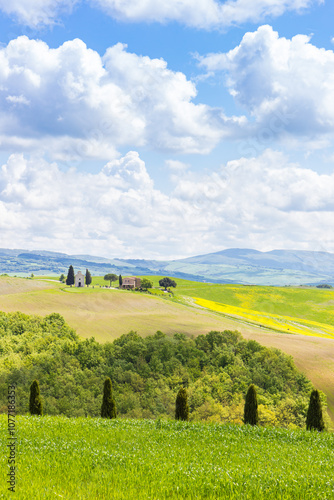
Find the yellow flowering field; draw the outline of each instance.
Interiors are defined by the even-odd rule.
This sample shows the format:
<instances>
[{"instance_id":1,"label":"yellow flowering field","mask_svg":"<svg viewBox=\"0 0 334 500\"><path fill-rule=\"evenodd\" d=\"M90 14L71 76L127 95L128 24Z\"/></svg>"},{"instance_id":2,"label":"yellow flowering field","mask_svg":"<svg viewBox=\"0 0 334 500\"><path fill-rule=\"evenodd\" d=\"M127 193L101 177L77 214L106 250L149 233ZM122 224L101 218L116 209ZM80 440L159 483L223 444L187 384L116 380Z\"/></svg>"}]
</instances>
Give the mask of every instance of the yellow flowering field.
<instances>
[{"instance_id":1,"label":"yellow flowering field","mask_svg":"<svg viewBox=\"0 0 334 500\"><path fill-rule=\"evenodd\" d=\"M257 311L208 300L202 298L194 297L196 304L200 306L224 315L244 320L247 322L282 332L296 334L309 335L323 337L334 338L334 328L330 325L309 320Z\"/></svg>"}]
</instances>

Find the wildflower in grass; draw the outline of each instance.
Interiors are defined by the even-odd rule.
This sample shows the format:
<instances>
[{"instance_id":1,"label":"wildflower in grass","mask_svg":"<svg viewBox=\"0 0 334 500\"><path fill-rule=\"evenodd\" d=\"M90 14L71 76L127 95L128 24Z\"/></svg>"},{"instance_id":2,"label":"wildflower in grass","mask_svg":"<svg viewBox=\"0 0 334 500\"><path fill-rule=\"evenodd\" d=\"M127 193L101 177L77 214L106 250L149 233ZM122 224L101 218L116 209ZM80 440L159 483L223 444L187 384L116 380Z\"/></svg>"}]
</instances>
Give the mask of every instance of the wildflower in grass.
<instances>
[{"instance_id":1,"label":"wildflower in grass","mask_svg":"<svg viewBox=\"0 0 334 500\"><path fill-rule=\"evenodd\" d=\"M189 419L189 415L188 398L186 390L184 388L180 388L180 389L177 395L176 402L175 415L175 419L179 420L188 421Z\"/></svg>"},{"instance_id":2,"label":"wildflower in grass","mask_svg":"<svg viewBox=\"0 0 334 500\"><path fill-rule=\"evenodd\" d=\"M112 395L112 385L111 380L108 376L104 383L104 387L103 400L101 410L101 417L104 418L116 418L116 405Z\"/></svg>"},{"instance_id":3,"label":"wildflower in grass","mask_svg":"<svg viewBox=\"0 0 334 500\"><path fill-rule=\"evenodd\" d=\"M256 390L254 384L251 384L246 395L244 410L244 423L247 424L254 425L258 425L258 407Z\"/></svg>"},{"instance_id":4,"label":"wildflower in grass","mask_svg":"<svg viewBox=\"0 0 334 500\"><path fill-rule=\"evenodd\" d=\"M42 415L43 413L42 404L40 396L40 392L39 383L37 380L34 380L30 387L29 411L31 415Z\"/></svg>"},{"instance_id":5,"label":"wildflower in grass","mask_svg":"<svg viewBox=\"0 0 334 500\"><path fill-rule=\"evenodd\" d=\"M323 431L325 427L323 418L321 401L320 399L320 395L318 390L313 390L311 393L309 406L307 414L306 425L307 430L313 430Z\"/></svg>"}]
</instances>

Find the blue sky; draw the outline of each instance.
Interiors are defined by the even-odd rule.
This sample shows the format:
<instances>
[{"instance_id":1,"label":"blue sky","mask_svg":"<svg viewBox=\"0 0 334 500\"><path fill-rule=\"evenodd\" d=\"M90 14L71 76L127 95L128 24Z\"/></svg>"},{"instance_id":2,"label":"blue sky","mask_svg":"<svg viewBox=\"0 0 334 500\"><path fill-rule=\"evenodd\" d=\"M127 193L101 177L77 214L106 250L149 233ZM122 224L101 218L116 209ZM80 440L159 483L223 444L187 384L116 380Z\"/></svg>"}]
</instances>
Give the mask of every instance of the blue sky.
<instances>
[{"instance_id":1,"label":"blue sky","mask_svg":"<svg viewBox=\"0 0 334 500\"><path fill-rule=\"evenodd\" d=\"M173 258L217 251L231 247L247 247L264 251L279 248L334 252L333 218L334 202L334 52L333 3L328 0L189 0L162 2L127 0L16 0L10 3L0 0L0 161L0 247L51 250L75 254L94 254L108 257Z\"/></svg>"}]
</instances>

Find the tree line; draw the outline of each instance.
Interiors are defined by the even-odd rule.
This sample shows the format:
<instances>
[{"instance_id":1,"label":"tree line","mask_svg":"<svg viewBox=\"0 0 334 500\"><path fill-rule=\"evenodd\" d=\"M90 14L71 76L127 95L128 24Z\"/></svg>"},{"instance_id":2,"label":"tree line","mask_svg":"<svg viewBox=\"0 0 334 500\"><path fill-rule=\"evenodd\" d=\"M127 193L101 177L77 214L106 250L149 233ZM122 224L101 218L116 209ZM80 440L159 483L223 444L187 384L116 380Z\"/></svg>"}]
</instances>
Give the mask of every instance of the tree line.
<instances>
[{"instance_id":1,"label":"tree line","mask_svg":"<svg viewBox=\"0 0 334 500\"><path fill-rule=\"evenodd\" d=\"M74 269L72 265L70 265L68 271L66 279L63 273L58 280L67 284L65 285L71 286L75 284L75 276ZM119 287L122 287L123 281L122 274L118 275L113 273L108 273L104 276L103 280L109 282L110 288L114 282L119 281ZM165 277L159 280L159 285L165 289L177 286L175 281L168 277ZM141 289L146 290L153 288L153 282L146 278L141 279ZM88 269L86 269L85 278L85 283L88 287L92 282L92 278L91 274Z\"/></svg>"},{"instance_id":2,"label":"tree line","mask_svg":"<svg viewBox=\"0 0 334 500\"><path fill-rule=\"evenodd\" d=\"M309 406L307 411L306 426L307 430L312 430L323 431L325 427L320 396L319 391L313 390L311 393ZM243 420L244 424L248 424L254 426L259 424L257 395L255 386L251 383L246 395L244 407L244 416ZM113 396L111 379L107 377L104 383L102 406L101 407L101 417L112 419L117 417L116 404ZM189 410L187 390L182 386L178 392L175 404L175 420L189 421ZM42 416L43 410L38 380L34 380L30 388L29 409L30 415L37 415Z\"/></svg>"},{"instance_id":3,"label":"tree line","mask_svg":"<svg viewBox=\"0 0 334 500\"><path fill-rule=\"evenodd\" d=\"M110 377L119 418L173 418L175 414L175 398L181 387L187 391L190 420L243 423L245 395L250 385L254 384L257 392L259 425L303 427L306 420L312 386L305 376L296 370L292 358L276 349L269 349L253 341L245 341L238 332L228 331L221 332L215 331L191 339L180 333L169 336L159 331L144 338L135 332L123 335L112 342L101 344L92 339L81 340L59 314L51 314L44 318L17 313L0 313L0 412L6 412L6 397L8 384L17 385L17 412L23 414L29 410L29 389L32 380L39 380L43 397L44 412L51 415L82 416L99 416L103 391L101 380ZM320 392L321 404L326 405L325 396Z\"/></svg>"},{"instance_id":4,"label":"tree line","mask_svg":"<svg viewBox=\"0 0 334 500\"><path fill-rule=\"evenodd\" d=\"M70 265L68 271L66 279L65 278L64 274L61 274L59 281L64 282L67 284L65 285L71 286L75 284L75 274L74 269L72 265ZM111 286L113 282L119 280L119 285L122 286L122 277L120 274L119 276L113 273L109 273L104 276L104 280L110 283L110 287ZM88 286L92 283L92 277L90 272L87 268L85 274L85 285Z\"/></svg>"}]
</instances>

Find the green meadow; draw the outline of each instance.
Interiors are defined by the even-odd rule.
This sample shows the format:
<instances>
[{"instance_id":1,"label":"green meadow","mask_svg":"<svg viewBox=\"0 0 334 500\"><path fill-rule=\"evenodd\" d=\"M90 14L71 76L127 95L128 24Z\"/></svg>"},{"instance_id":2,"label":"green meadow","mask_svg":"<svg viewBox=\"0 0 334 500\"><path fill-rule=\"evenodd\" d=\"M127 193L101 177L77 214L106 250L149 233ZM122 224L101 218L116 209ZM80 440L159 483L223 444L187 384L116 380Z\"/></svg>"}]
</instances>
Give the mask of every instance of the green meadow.
<instances>
[{"instance_id":1,"label":"green meadow","mask_svg":"<svg viewBox=\"0 0 334 500\"><path fill-rule=\"evenodd\" d=\"M250 310L282 316L287 316L314 321L330 325L334 327L334 289L319 289L315 287L285 287L214 284L198 282L193 282L176 278L177 286L173 291L176 297L196 297L228 305L242 308ZM157 287L160 277L148 277Z\"/></svg>"},{"instance_id":2,"label":"green meadow","mask_svg":"<svg viewBox=\"0 0 334 500\"><path fill-rule=\"evenodd\" d=\"M168 499L246 499L268 500L287 499L328 500L334 498L334 434L326 433L232 425L190 423L161 420L105 420L97 418L36 417L19 416L16 421L17 444L16 491L8 495L6 482L2 481L0 487L0 498L16 498L21 500L61 498L68 500L101 499L125 500ZM6 417L2 415L0 419L0 437L2 450L6 449ZM1 453L2 478L7 472L6 453Z\"/></svg>"}]
</instances>

